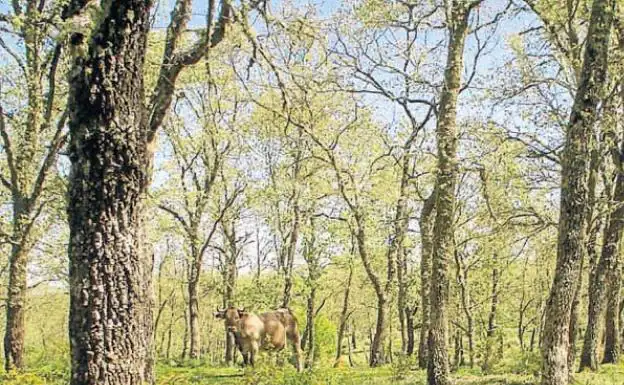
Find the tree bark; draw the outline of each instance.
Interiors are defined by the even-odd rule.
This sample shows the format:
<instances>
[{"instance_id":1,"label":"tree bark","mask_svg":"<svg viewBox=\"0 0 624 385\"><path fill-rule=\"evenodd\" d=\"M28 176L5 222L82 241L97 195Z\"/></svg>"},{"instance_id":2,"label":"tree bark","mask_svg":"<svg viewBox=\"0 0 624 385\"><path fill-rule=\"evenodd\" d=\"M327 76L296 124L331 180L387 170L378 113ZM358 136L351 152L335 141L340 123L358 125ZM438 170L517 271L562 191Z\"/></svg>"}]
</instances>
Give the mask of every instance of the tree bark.
<instances>
[{"instance_id":1,"label":"tree bark","mask_svg":"<svg viewBox=\"0 0 624 385\"><path fill-rule=\"evenodd\" d=\"M238 259L239 251L235 225L234 220L230 221L222 220L221 225L227 246L224 257L225 263L223 274L223 282L224 286L223 303L224 307L236 306L234 302L236 293L236 283L238 275ZM226 345L225 360L226 364L231 365L234 361L236 353L236 343L234 334L230 333L225 329L225 347ZM233 218L238 218L240 213L236 213Z\"/></svg>"},{"instance_id":2,"label":"tree bark","mask_svg":"<svg viewBox=\"0 0 624 385\"><path fill-rule=\"evenodd\" d=\"M619 294L621 286L621 267L619 261L620 245L624 228L624 175L621 164L619 164L613 201L616 208L611 214L605 234L601 261L599 262L595 276L596 282L592 294L597 297L589 299L599 303L593 303L597 307L603 307L606 301L607 308L606 319L605 348L604 363L616 363L619 356L619 347L618 338L620 301ZM624 145L620 150L620 154L624 152ZM594 349L593 354L595 359L596 352ZM592 348L597 349L597 343ZM588 315L595 315L594 311ZM603 309L594 309L598 312Z\"/></svg>"},{"instance_id":3,"label":"tree bark","mask_svg":"<svg viewBox=\"0 0 624 385\"><path fill-rule=\"evenodd\" d=\"M349 274L347 280L346 285L343 296L343 300L340 317L340 321L337 334L337 343L336 356L334 366L335 367L338 365L342 356L342 345L349 316L348 310L349 308L349 299L353 274L353 266L351 262L349 265ZM350 345L350 341L346 341Z\"/></svg>"},{"instance_id":4,"label":"tree bark","mask_svg":"<svg viewBox=\"0 0 624 385\"><path fill-rule=\"evenodd\" d=\"M622 267L618 266L609 274L608 281L608 285L606 321L605 339L604 356L602 362L606 364L610 363L614 364L618 362L621 352L621 348L619 339L621 326L619 317L621 300L620 296L621 284L621 271Z\"/></svg>"},{"instance_id":5,"label":"tree bark","mask_svg":"<svg viewBox=\"0 0 624 385\"><path fill-rule=\"evenodd\" d=\"M406 353L408 356L412 356L414 352L415 344L415 327L414 318L417 311L417 307L411 308L407 307L405 311L406 313L406 322L407 340L407 344Z\"/></svg>"},{"instance_id":6,"label":"tree bark","mask_svg":"<svg viewBox=\"0 0 624 385\"><path fill-rule=\"evenodd\" d=\"M596 0L593 4L580 82L576 93L566 137L565 149L562 158L562 182L556 272L546 307L542 349L543 365L541 384L546 385L567 385L569 381L568 353L569 345L569 328L574 290L580 271L580 263L584 250L586 239L586 226L589 166L589 145L598 105L606 79L610 33L612 24L614 2L610 0Z\"/></svg>"},{"instance_id":7,"label":"tree bark","mask_svg":"<svg viewBox=\"0 0 624 385\"><path fill-rule=\"evenodd\" d=\"M457 279L460 289L460 302L462 310L466 319L466 326L465 331L468 341L468 355L470 368L474 368L474 318L472 312L472 301L470 292L470 288L468 280L469 276L469 268L458 252L455 250L455 257L457 272Z\"/></svg>"},{"instance_id":8,"label":"tree bark","mask_svg":"<svg viewBox=\"0 0 624 385\"><path fill-rule=\"evenodd\" d=\"M69 104L71 138L69 152L71 163L68 210L70 230L69 258L70 262L70 314L69 329L72 358L71 385L105 384L149 384L153 382L153 355L151 279L151 255L144 251L142 213L149 180L151 154L147 147L147 129L144 123L144 76L143 69L149 25L150 2L146 1L112 1L90 42L85 41L85 36L75 32L71 39L75 52L88 47L87 56L75 56Z\"/></svg>"},{"instance_id":9,"label":"tree bark","mask_svg":"<svg viewBox=\"0 0 624 385\"><path fill-rule=\"evenodd\" d=\"M421 213L419 224L421 235L421 264L420 268L421 286L420 294L421 300L421 324L418 355L418 362L421 369L427 368L428 358L428 348L427 339L429 331L430 317L430 309L431 265L433 241L433 229L435 209L435 191L433 191L425 201Z\"/></svg>"},{"instance_id":10,"label":"tree bark","mask_svg":"<svg viewBox=\"0 0 624 385\"><path fill-rule=\"evenodd\" d=\"M596 371L598 366L597 349L600 317L604 306L604 300L596 298L596 285L606 285L605 263L609 266L617 261L617 252L620 235L610 233L618 230L611 227L611 221L604 230L602 253L598 259L597 241L601 226L602 218L599 213L592 228L593 214L596 210L595 191L596 179L600 172L600 158L598 149L594 147L590 164L588 203L589 213L587 219L589 234L587 244L587 252L590 263L588 302L588 320L585 332L579 370L589 366ZM576 307L579 303L574 302L573 306L570 333L570 354L569 365L574 363L576 347L576 320L573 318L578 316ZM616 180L616 190L612 199L608 201L624 198L624 196L620 196L623 192L618 189ZM604 248L610 242L609 238L614 236L618 239L614 250L611 246ZM579 280L579 286L581 283L584 258L582 256ZM606 293L603 288L602 294ZM608 187L604 189L609 191Z\"/></svg>"},{"instance_id":11,"label":"tree bark","mask_svg":"<svg viewBox=\"0 0 624 385\"><path fill-rule=\"evenodd\" d=\"M436 133L438 150L438 172L436 182L436 212L433 243L431 299L431 320L428 339L428 367L427 376L429 385L450 385L447 345L447 327L446 310L449 286L448 268L454 254L454 223L455 191L457 180L457 134L456 121L458 96L461 85L461 76L463 69L463 54L470 10L479 3L463 4L454 4L451 14L450 38L443 87L441 95Z\"/></svg>"},{"instance_id":12,"label":"tree bark","mask_svg":"<svg viewBox=\"0 0 624 385\"><path fill-rule=\"evenodd\" d=\"M496 329L497 329L496 320L498 304L498 286L500 278L500 272L496 264L492 269L492 285L490 311L488 317L488 328L486 332L486 343L484 361L482 367L483 372L486 373L490 372L493 357L492 356L492 347L494 340ZM497 259L495 254L492 262L496 263Z\"/></svg>"},{"instance_id":13,"label":"tree bark","mask_svg":"<svg viewBox=\"0 0 624 385\"><path fill-rule=\"evenodd\" d=\"M585 257L584 254L581 258L580 267L580 271L574 291L574 295L572 304L569 334L570 347L568 353L568 367L572 368L575 362L577 350L576 343L578 332L578 325L580 301L580 295L583 285L583 270Z\"/></svg>"},{"instance_id":14,"label":"tree bark","mask_svg":"<svg viewBox=\"0 0 624 385\"><path fill-rule=\"evenodd\" d=\"M197 246L197 239L192 237L191 240L192 245L191 252L191 257L188 286L188 303L189 325L189 339L190 345L189 354L191 359L199 359L201 352L201 343L199 317L199 297L198 290L201 268L201 258L199 255L200 252Z\"/></svg>"}]
</instances>

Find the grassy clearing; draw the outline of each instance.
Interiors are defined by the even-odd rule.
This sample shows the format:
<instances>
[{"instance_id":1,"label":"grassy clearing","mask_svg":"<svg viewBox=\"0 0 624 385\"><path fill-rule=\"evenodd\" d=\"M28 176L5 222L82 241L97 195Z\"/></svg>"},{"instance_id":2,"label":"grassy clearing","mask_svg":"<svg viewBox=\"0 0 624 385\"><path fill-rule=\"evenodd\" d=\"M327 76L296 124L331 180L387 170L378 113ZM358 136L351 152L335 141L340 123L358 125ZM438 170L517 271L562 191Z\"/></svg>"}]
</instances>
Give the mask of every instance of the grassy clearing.
<instances>
[{"instance_id":1,"label":"grassy clearing","mask_svg":"<svg viewBox=\"0 0 624 385\"><path fill-rule=\"evenodd\" d=\"M212 368L197 363L178 366L158 365L157 370L157 385L321 385L426 385L426 373L422 371L405 370L390 366L376 369L358 368L318 369L299 374L289 367L279 367L264 365L254 370L235 368ZM68 371L53 367L44 367L21 374L0 374L0 385L66 385L69 381ZM538 384L538 378L530 375L504 374L485 376L462 371L454 373L455 385L529 385ZM585 372L574 375L574 385L624 385L624 364L603 366L598 373Z\"/></svg>"}]
</instances>

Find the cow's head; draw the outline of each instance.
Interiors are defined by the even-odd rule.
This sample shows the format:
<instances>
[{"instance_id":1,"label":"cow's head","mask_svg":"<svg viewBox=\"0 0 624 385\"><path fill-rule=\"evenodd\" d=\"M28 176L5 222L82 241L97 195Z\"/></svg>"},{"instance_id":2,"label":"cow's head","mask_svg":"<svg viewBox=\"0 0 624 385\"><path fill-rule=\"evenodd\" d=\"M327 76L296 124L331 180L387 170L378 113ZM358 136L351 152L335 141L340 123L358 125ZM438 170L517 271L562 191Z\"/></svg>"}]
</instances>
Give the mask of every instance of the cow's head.
<instances>
[{"instance_id":1,"label":"cow's head","mask_svg":"<svg viewBox=\"0 0 624 385\"><path fill-rule=\"evenodd\" d=\"M217 309L217 311L213 313L215 318L224 320L227 331L235 333L240 329L241 318L245 313L245 308L239 309L231 306L226 309Z\"/></svg>"}]
</instances>

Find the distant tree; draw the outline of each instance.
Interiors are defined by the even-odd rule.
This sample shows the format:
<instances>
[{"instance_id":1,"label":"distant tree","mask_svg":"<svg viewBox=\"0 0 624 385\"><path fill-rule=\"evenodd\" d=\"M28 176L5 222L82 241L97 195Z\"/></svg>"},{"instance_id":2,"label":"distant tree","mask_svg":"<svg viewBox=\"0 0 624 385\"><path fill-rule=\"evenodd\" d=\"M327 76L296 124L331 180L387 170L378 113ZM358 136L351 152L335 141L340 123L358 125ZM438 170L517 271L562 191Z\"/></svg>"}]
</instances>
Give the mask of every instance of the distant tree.
<instances>
[{"instance_id":1,"label":"distant tree","mask_svg":"<svg viewBox=\"0 0 624 385\"><path fill-rule=\"evenodd\" d=\"M65 71L62 58L63 42L54 42L54 23L61 19L60 8L46 1L14 2L0 14L0 30L7 35L8 41L0 35L0 51L7 60L2 63L3 71L0 82L0 153L7 168L0 168L0 187L9 192L11 201L11 229L5 232L0 227L0 239L11 244L8 268L8 285L6 303L6 325L4 338L5 370L22 369L24 365L25 320L27 283L27 275L31 251L37 244L37 234L42 228L42 221L46 210L54 200L51 194L62 195L62 184L52 182L56 175L56 163L59 153L67 139L66 126L67 114L60 100L66 91L63 75Z\"/></svg>"}]
</instances>

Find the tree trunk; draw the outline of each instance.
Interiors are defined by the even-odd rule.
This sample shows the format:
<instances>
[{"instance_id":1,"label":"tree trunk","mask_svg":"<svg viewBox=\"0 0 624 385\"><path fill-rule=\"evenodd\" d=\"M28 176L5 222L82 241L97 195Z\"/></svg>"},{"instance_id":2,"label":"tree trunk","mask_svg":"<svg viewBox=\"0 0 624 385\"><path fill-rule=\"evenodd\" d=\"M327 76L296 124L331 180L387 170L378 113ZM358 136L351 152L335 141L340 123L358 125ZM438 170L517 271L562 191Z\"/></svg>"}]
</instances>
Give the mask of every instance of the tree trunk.
<instances>
[{"instance_id":1,"label":"tree trunk","mask_svg":"<svg viewBox=\"0 0 624 385\"><path fill-rule=\"evenodd\" d=\"M562 158L562 182L556 272L546 307L542 349L543 363L541 385L567 385L569 381L568 355L570 318L575 286L580 272L580 263L586 243L586 226L589 166L588 154L598 104L602 95L607 72L608 52L614 5L612 0L596 0L593 4L580 83L576 93L566 137L565 149Z\"/></svg>"},{"instance_id":2,"label":"tree trunk","mask_svg":"<svg viewBox=\"0 0 624 385\"><path fill-rule=\"evenodd\" d=\"M569 336L570 345L568 353L568 367L571 368L573 367L576 357L577 348L576 347L576 343L578 332L578 325L580 301L580 293L582 289L583 283L583 272L585 256L584 258L584 254L581 258L580 274L579 274L576 285L572 304L571 315L570 323Z\"/></svg>"},{"instance_id":3,"label":"tree trunk","mask_svg":"<svg viewBox=\"0 0 624 385\"><path fill-rule=\"evenodd\" d=\"M235 335L231 333L226 330L225 333L225 358L226 364L231 365L234 363L235 359L236 350L236 346Z\"/></svg>"},{"instance_id":4,"label":"tree trunk","mask_svg":"<svg viewBox=\"0 0 624 385\"><path fill-rule=\"evenodd\" d=\"M605 354L603 360L604 363L616 363L619 357L619 322L620 300L619 294L621 287L621 265L619 262L620 246L624 224L624 175L621 170L621 165L619 165L613 201L616 208L611 214L604 241L602 258L598 266L596 277L597 285L605 285L601 288L596 288L595 295L603 295L597 299L603 303L607 300L606 326L605 337ZM620 154L624 152L624 145L620 150ZM608 271L601 271L604 267ZM602 260L605 259L604 265Z\"/></svg>"},{"instance_id":5,"label":"tree trunk","mask_svg":"<svg viewBox=\"0 0 624 385\"><path fill-rule=\"evenodd\" d=\"M405 311L406 315L406 321L407 343L406 353L409 357L413 355L415 346L415 331L414 318L417 308L412 309L408 307Z\"/></svg>"},{"instance_id":6,"label":"tree trunk","mask_svg":"<svg viewBox=\"0 0 624 385\"><path fill-rule=\"evenodd\" d=\"M385 296L378 296L377 301L377 317L375 330L371 346L371 354L369 362L369 367L377 367L383 365L385 362L386 357L385 357L383 344L386 336L386 332L387 324L386 326L387 309L388 305Z\"/></svg>"},{"instance_id":7,"label":"tree trunk","mask_svg":"<svg viewBox=\"0 0 624 385\"><path fill-rule=\"evenodd\" d=\"M4 340L5 366L5 370L22 369L24 365L25 313L25 307L27 284L27 274L28 250L26 246L16 242L12 246L9 262L9 280L7 289L6 312L6 324ZM15 239L23 239L23 229L28 219L23 207L25 203L18 198L14 205L13 235Z\"/></svg>"},{"instance_id":8,"label":"tree trunk","mask_svg":"<svg viewBox=\"0 0 624 385\"><path fill-rule=\"evenodd\" d=\"M587 218L589 233L587 244L587 252L590 264L588 303L588 320L580 362L580 370L587 366L597 371L597 352L599 321L601 315L595 312L601 313L604 306L604 300L600 299L596 302L595 294L596 284L607 284L599 280L606 280L606 272L603 271L605 263L615 263L617 250L605 249L606 243L603 242L603 251L598 259L597 240L601 225L602 217L598 215L592 228L591 224L593 220L593 212L596 211L595 194L596 179L600 172L600 164L599 149L593 148L590 168L588 201L589 213ZM576 321L573 317L578 317L577 303L573 303L570 336L570 353L569 365L573 364L576 350ZM611 224L604 229L603 241L608 240ZM582 281L582 273L584 260L582 256L581 262L580 275L578 280L580 285ZM613 200L617 200L622 193L617 186ZM616 243L615 249L619 248ZM609 188L604 188L609 192ZM618 235L618 239L622 236Z\"/></svg>"},{"instance_id":9,"label":"tree trunk","mask_svg":"<svg viewBox=\"0 0 624 385\"><path fill-rule=\"evenodd\" d=\"M306 353L306 357L305 364L307 368L312 368L314 361L315 339L315 316L316 288L312 287L307 300L307 306L306 317L307 321L306 326L306 332L307 338L303 341L305 345L302 344L302 349L305 349Z\"/></svg>"},{"instance_id":10,"label":"tree trunk","mask_svg":"<svg viewBox=\"0 0 624 385\"><path fill-rule=\"evenodd\" d=\"M500 278L500 272L497 266L492 267L492 283L491 300L490 311L488 317L488 328L486 332L486 343L484 361L482 367L483 373L487 373L491 370L492 352L492 345L494 342L495 333L497 328L496 321L498 302L498 286ZM492 262L496 263L497 259L495 254Z\"/></svg>"},{"instance_id":11,"label":"tree trunk","mask_svg":"<svg viewBox=\"0 0 624 385\"><path fill-rule=\"evenodd\" d=\"M222 220L221 224L226 240L228 246L224 256L225 260L223 283L224 283L223 305L226 307L235 306L234 301L236 293L236 283L238 275L238 257L239 253L237 241L235 224ZM234 363L236 354L236 342L234 334L230 333L225 329L225 360L226 364L230 365Z\"/></svg>"},{"instance_id":12,"label":"tree trunk","mask_svg":"<svg viewBox=\"0 0 624 385\"><path fill-rule=\"evenodd\" d=\"M49 150L40 158L42 135L44 129L52 124L53 116L44 111L44 101L43 80L54 81L58 62L61 55L61 44L57 45L55 49L47 50L44 44L46 40L49 26L41 19L52 16L39 11L35 2L28 2L19 16L14 4L13 12L23 20L19 31L17 44L23 43L23 74L26 80L27 120L18 128L13 130L18 131L16 138L11 142L5 129L2 116L3 152L7 154L6 165L11 175L12 223L11 241L13 242L8 265L9 277L6 296L6 319L4 340L5 370L21 369L24 367L25 319L25 306L27 286L27 274L29 254L33 246L31 231L36 218L34 214L48 173L47 162L53 165L59 148L53 139ZM56 102L54 89L50 89L45 99L46 104ZM42 63L42 59L50 55L51 61ZM0 114L9 116L0 105ZM40 162L45 165L37 172ZM9 156L7 152L12 152L15 157Z\"/></svg>"},{"instance_id":13,"label":"tree trunk","mask_svg":"<svg viewBox=\"0 0 624 385\"><path fill-rule=\"evenodd\" d=\"M335 367L339 364L342 353L342 344L349 316L348 310L349 306L349 298L351 287L352 280L353 276L353 266L351 262L349 265L349 273L343 297L343 301L342 306L340 317L340 322L337 334L337 343L336 356L334 366ZM350 345L350 341L346 341Z\"/></svg>"},{"instance_id":14,"label":"tree trunk","mask_svg":"<svg viewBox=\"0 0 624 385\"><path fill-rule=\"evenodd\" d=\"M601 256L594 273L590 285L588 312L588 321L585 333L583 349L581 357L580 370L587 368L594 370L598 370L598 359L597 354L600 323L609 294L608 289L610 284L609 277L613 276L613 272L617 271L619 246L624 228L624 208L621 203L624 203L624 174L618 173L616 181L616 185L613 199L617 208L611 214L608 225L605 230L604 239Z\"/></svg>"},{"instance_id":15,"label":"tree trunk","mask_svg":"<svg viewBox=\"0 0 624 385\"><path fill-rule=\"evenodd\" d=\"M153 382L153 338L152 333L151 254L145 252L142 215L151 166L151 154L147 147L148 130L144 122L144 62L149 24L150 2L135 0L131 1L112 1L89 42L79 32L70 37L76 53L88 47L86 57L76 56L72 73L69 106L71 140L69 150L71 165L68 212L70 229L69 259L70 291L70 314L69 329L72 363L71 385L102 384L149 384Z\"/></svg>"},{"instance_id":16,"label":"tree trunk","mask_svg":"<svg viewBox=\"0 0 624 385\"><path fill-rule=\"evenodd\" d=\"M432 265L431 306L431 321L428 339L428 385L450 385L447 346L447 327L446 310L449 286L448 268L454 254L454 221L455 193L458 169L457 162L457 134L456 121L458 96L461 85L461 76L463 69L463 54L470 12L472 5L468 7L463 4L454 4L451 14L450 38L443 87L440 99L438 120L436 130L438 153L438 171L436 183L436 213L434 231Z\"/></svg>"},{"instance_id":17,"label":"tree trunk","mask_svg":"<svg viewBox=\"0 0 624 385\"><path fill-rule=\"evenodd\" d=\"M620 309L621 271L621 266L619 266L610 273L608 279L608 297L606 317L605 346L604 355L602 363L618 363L620 355L619 330L621 326L619 318Z\"/></svg>"},{"instance_id":18,"label":"tree trunk","mask_svg":"<svg viewBox=\"0 0 624 385\"><path fill-rule=\"evenodd\" d=\"M466 327L465 331L468 339L468 350L469 364L470 368L474 368L474 318L472 312L472 304L470 291L470 287L468 282L469 274L469 268L458 252L455 250L455 259L457 271L457 279L460 289L461 307L466 319Z\"/></svg>"},{"instance_id":19,"label":"tree trunk","mask_svg":"<svg viewBox=\"0 0 624 385\"><path fill-rule=\"evenodd\" d=\"M421 324L418 355L418 362L421 369L427 368L428 358L428 345L427 340L429 331L430 317L430 311L431 263L433 242L433 232L435 201L435 190L424 202L419 222L421 237L421 264L420 268L421 284L420 296L421 298Z\"/></svg>"}]
</instances>

